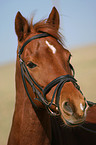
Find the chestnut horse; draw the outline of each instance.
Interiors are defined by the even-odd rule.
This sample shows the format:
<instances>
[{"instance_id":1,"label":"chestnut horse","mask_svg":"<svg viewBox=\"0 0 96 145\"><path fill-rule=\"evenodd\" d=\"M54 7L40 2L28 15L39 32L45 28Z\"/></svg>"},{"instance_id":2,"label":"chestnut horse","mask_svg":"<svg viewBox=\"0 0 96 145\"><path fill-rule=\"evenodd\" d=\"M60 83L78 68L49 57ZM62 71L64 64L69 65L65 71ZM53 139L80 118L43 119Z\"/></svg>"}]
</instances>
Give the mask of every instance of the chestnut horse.
<instances>
[{"instance_id":1,"label":"chestnut horse","mask_svg":"<svg viewBox=\"0 0 96 145\"><path fill-rule=\"evenodd\" d=\"M69 51L64 48L62 42L60 35L58 31L59 27L59 16L58 12L54 6L48 18L48 19L39 22L33 25L31 21L30 25L27 20L22 16L20 12L17 13L15 20L15 29L18 39L17 57L16 66L16 101L14 114L12 126L8 142L8 145L65 145L77 144L83 139L78 137L79 133L78 128L76 130L77 134L73 127L80 125L81 126L80 130L82 133L82 129L87 127L81 125L85 120L88 108L88 103L84 97L81 91L79 86L74 78L74 69L70 63L70 59L71 55ZM67 128L62 125L70 126Z\"/></svg>"}]
</instances>

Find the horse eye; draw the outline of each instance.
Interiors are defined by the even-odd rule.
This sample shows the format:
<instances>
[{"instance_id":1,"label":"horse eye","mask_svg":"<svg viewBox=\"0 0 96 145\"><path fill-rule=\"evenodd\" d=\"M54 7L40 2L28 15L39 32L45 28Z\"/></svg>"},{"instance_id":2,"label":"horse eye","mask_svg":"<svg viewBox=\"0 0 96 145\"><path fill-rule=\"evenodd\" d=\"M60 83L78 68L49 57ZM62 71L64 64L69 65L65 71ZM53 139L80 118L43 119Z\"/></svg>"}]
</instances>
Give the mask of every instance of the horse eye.
<instances>
[{"instance_id":1,"label":"horse eye","mask_svg":"<svg viewBox=\"0 0 96 145\"><path fill-rule=\"evenodd\" d=\"M35 68L37 65L32 62L28 62L27 66L30 68Z\"/></svg>"}]
</instances>

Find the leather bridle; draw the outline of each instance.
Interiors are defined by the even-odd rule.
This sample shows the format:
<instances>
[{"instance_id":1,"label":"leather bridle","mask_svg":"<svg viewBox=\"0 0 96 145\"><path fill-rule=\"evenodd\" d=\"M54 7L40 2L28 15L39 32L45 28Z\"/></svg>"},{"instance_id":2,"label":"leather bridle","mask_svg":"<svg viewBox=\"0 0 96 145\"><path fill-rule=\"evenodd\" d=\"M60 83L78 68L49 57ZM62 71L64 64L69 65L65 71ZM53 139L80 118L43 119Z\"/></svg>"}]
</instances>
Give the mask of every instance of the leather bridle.
<instances>
[{"instance_id":1,"label":"leather bridle","mask_svg":"<svg viewBox=\"0 0 96 145\"><path fill-rule=\"evenodd\" d=\"M37 39L45 37L51 36L50 34L46 33L43 33L36 35L32 37L25 42L21 48L21 50L19 47L19 52L18 52L20 63L21 69L21 73L24 86L25 89L29 99L33 106L37 107L33 100L32 99L28 91L28 90L25 79L27 80L27 81L30 85L36 97L35 100L37 100L41 102L46 108L48 111L50 115L55 116L60 115L61 111L60 113L59 105L59 101L61 90L63 86L66 82L72 82L77 89L83 94L80 89L79 85L77 83L76 79L74 77L74 72L75 74L73 67L69 62L69 65L70 67L73 72L73 76L69 75L63 75L59 77L58 77L52 81L43 89L34 79L30 74L25 63L21 57L21 55L23 52L26 45L30 42L35 39ZM51 102L49 102L46 98L46 96L48 93L55 85L56 87L52 97ZM57 111L55 113L51 108L52 104L53 105L55 106ZM53 102L56 95L56 100L54 104Z\"/></svg>"},{"instance_id":2,"label":"leather bridle","mask_svg":"<svg viewBox=\"0 0 96 145\"><path fill-rule=\"evenodd\" d=\"M59 116L61 114L59 106L59 101L61 90L65 83L68 82L72 82L77 89L79 90L82 95L83 95L82 91L80 89L79 85L77 83L76 79L74 78L75 72L73 67L69 62L69 65L73 73L73 76L69 75L63 75L59 77L58 77L52 81L43 89L34 79L30 74L25 63L21 57L22 54L25 46L30 42L35 39L37 39L45 37L51 36L50 34L46 33L43 33L36 35L32 37L25 42L21 48L21 50L19 47L19 52L18 52L20 63L21 69L21 73L24 86L25 89L28 97L30 101L33 106L37 107L33 100L32 99L28 91L28 90L25 79L27 80L27 81L30 85L36 97L35 100L37 100L41 102L46 108L48 112L51 116ZM48 93L55 85L56 87L53 94L51 101L50 103L46 98L46 96ZM96 131L92 130L87 128L82 125L78 125L85 130L90 132L92 133L96 133ZM96 105L96 103L95 103L88 101L87 102L90 107L93 107L91 106ZM51 108L52 104L53 105L55 106L57 111L55 113ZM53 103L55 97L56 95L56 99L55 103Z\"/></svg>"}]
</instances>

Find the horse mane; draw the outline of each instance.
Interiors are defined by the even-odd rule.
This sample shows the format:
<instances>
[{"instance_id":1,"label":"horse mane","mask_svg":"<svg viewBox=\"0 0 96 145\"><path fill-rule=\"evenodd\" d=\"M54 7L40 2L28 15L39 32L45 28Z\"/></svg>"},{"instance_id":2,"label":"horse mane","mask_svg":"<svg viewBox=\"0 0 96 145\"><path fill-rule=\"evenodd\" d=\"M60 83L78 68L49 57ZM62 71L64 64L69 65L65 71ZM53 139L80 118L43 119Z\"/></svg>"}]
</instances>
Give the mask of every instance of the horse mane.
<instances>
[{"instance_id":1,"label":"horse mane","mask_svg":"<svg viewBox=\"0 0 96 145\"><path fill-rule=\"evenodd\" d=\"M52 36L63 45L64 45L64 43L62 39L64 37L54 26L50 25L51 24L47 22L47 19L43 20L41 20L33 25L33 17L31 20L30 28L34 30L35 32L40 33L45 33L43 32L50 34ZM31 31L32 31L32 30L31 29Z\"/></svg>"}]
</instances>

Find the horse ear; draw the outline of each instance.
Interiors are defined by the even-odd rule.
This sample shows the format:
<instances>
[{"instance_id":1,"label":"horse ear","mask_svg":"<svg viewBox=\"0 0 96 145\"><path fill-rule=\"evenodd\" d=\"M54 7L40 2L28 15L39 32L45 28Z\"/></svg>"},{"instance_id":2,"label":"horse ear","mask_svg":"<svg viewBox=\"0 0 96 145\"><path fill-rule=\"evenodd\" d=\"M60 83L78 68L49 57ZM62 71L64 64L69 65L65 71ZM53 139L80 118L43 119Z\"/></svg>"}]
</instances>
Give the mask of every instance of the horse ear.
<instances>
[{"instance_id":1,"label":"horse ear","mask_svg":"<svg viewBox=\"0 0 96 145\"><path fill-rule=\"evenodd\" d=\"M18 12L15 19L15 31L18 37L18 40L21 41L23 41L21 40L25 38L24 37L28 34L28 30L29 26L28 25L28 21L22 16L20 12Z\"/></svg>"},{"instance_id":2,"label":"horse ear","mask_svg":"<svg viewBox=\"0 0 96 145\"><path fill-rule=\"evenodd\" d=\"M49 23L58 30L59 28L59 20L60 22L59 18L59 14L56 8L54 6L47 20L47 23Z\"/></svg>"}]
</instances>

